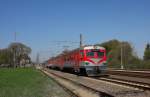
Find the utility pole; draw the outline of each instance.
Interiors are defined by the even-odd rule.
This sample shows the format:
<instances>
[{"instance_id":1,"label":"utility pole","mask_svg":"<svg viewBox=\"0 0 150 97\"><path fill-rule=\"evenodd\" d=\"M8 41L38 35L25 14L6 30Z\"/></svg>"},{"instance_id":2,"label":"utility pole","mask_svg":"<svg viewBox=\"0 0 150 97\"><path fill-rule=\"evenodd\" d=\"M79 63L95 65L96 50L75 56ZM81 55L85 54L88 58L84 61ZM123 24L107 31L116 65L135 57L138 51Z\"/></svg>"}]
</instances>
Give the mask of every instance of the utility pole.
<instances>
[{"instance_id":1,"label":"utility pole","mask_svg":"<svg viewBox=\"0 0 150 97\"><path fill-rule=\"evenodd\" d=\"M38 52L36 58L36 63L39 64L39 58L40 56Z\"/></svg>"},{"instance_id":2,"label":"utility pole","mask_svg":"<svg viewBox=\"0 0 150 97\"><path fill-rule=\"evenodd\" d=\"M13 63L14 61L13 65L14 63L14 68L16 68L16 47L14 47L13 50L14 55L13 58Z\"/></svg>"},{"instance_id":3,"label":"utility pole","mask_svg":"<svg viewBox=\"0 0 150 97\"><path fill-rule=\"evenodd\" d=\"M84 46L83 45L83 37L81 33L80 35L80 47Z\"/></svg>"},{"instance_id":4,"label":"utility pole","mask_svg":"<svg viewBox=\"0 0 150 97\"><path fill-rule=\"evenodd\" d=\"M13 51L14 55L13 58L13 63L14 61L13 65L14 63L14 68L16 68L16 47L14 45ZM14 42L16 42L16 32L14 32Z\"/></svg>"},{"instance_id":5,"label":"utility pole","mask_svg":"<svg viewBox=\"0 0 150 97\"><path fill-rule=\"evenodd\" d=\"M124 69L123 62L123 43L121 41L121 69Z\"/></svg>"}]
</instances>

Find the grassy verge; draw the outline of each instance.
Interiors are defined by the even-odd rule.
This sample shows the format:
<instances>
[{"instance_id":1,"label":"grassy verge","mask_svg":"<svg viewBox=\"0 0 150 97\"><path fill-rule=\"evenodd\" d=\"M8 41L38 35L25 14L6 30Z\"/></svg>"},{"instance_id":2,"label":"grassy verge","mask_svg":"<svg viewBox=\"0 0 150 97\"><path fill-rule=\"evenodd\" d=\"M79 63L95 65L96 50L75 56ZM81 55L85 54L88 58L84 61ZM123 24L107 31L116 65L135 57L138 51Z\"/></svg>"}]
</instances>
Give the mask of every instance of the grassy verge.
<instances>
[{"instance_id":1,"label":"grassy verge","mask_svg":"<svg viewBox=\"0 0 150 97\"><path fill-rule=\"evenodd\" d=\"M39 71L35 69L31 68L21 68L17 69L0 69L0 97L64 97L68 96L63 90L63 89L58 86L53 80L49 78L45 75Z\"/></svg>"}]
</instances>

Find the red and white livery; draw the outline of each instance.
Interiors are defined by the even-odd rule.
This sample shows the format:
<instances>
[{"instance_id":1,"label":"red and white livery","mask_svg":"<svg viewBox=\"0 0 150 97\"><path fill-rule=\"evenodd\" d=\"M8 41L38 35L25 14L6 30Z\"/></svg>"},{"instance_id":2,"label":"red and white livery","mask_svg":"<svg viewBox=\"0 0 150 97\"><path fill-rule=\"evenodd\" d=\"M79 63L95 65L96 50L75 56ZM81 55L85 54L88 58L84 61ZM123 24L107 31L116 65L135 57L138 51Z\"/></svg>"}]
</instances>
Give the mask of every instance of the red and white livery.
<instances>
[{"instance_id":1,"label":"red and white livery","mask_svg":"<svg viewBox=\"0 0 150 97\"><path fill-rule=\"evenodd\" d=\"M106 62L107 58L106 55L106 51L104 47L98 46L85 46L74 50L63 53L57 56L50 59L49 58L49 63L48 67L54 68L58 68L62 70L67 70L75 72L82 74L85 74L89 76L95 76L99 75L104 74L104 73L106 69Z\"/></svg>"}]
</instances>

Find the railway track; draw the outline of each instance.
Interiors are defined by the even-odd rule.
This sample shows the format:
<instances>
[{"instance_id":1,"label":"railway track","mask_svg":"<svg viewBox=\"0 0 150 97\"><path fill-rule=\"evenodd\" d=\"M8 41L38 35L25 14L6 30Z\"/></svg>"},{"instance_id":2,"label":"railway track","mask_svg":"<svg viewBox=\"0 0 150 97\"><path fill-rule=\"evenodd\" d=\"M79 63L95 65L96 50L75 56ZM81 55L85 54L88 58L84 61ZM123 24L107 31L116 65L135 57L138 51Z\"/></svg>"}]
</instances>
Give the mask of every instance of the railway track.
<instances>
[{"instance_id":1,"label":"railway track","mask_svg":"<svg viewBox=\"0 0 150 97\"><path fill-rule=\"evenodd\" d=\"M70 92L68 93L72 96L70 97L115 97L111 95L97 90L93 88L87 86L79 83L77 82L72 80L65 77L63 77L55 73L49 72L46 70L42 70L43 73L44 71L44 73L52 78L60 85L66 90ZM65 82L64 81L69 83L71 86L68 86L65 84L61 82ZM71 87L72 86L74 87ZM78 91L79 90L81 91Z\"/></svg>"},{"instance_id":2,"label":"railway track","mask_svg":"<svg viewBox=\"0 0 150 97\"><path fill-rule=\"evenodd\" d=\"M59 85L71 96L69 97L81 97L75 93L71 90L67 88L63 85L60 83L59 82L54 76L44 70L40 70L43 72L45 72L43 73L49 76Z\"/></svg>"},{"instance_id":3,"label":"railway track","mask_svg":"<svg viewBox=\"0 0 150 97\"><path fill-rule=\"evenodd\" d=\"M139 71L135 70L137 71L125 70L107 70L107 72L105 73L112 75L118 75L127 76L134 77L145 78L150 79L150 71L145 70L147 71L137 70Z\"/></svg>"},{"instance_id":4,"label":"railway track","mask_svg":"<svg viewBox=\"0 0 150 97\"><path fill-rule=\"evenodd\" d=\"M73 75L73 74L64 73L59 71L50 70L44 69L46 70L42 70L43 72L49 76L57 81L57 82L68 90L71 91L72 97L147 97L144 91L144 90L148 90L149 89L138 88L137 90L135 86L133 89L133 86L127 87L125 83L121 85L119 84L123 83L120 81L120 83L116 82L114 85L114 83L116 79L111 80L111 81L105 78L97 79L86 77Z\"/></svg>"},{"instance_id":5,"label":"railway track","mask_svg":"<svg viewBox=\"0 0 150 97\"><path fill-rule=\"evenodd\" d=\"M117 84L123 85L127 86L132 87L143 90L146 91L144 90L149 90L150 92L150 84L146 83L133 81L129 80L120 79L108 77L107 78L105 77L100 77L102 78L98 78L96 79L101 80L114 83Z\"/></svg>"}]
</instances>

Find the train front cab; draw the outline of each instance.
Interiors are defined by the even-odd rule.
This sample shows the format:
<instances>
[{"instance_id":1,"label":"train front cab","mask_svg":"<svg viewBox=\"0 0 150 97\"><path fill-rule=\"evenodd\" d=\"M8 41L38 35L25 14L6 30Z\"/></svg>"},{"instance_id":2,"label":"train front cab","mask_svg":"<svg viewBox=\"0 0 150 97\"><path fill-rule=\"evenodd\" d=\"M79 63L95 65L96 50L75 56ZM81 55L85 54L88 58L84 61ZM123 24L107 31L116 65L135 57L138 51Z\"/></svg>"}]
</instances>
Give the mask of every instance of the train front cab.
<instances>
[{"instance_id":1,"label":"train front cab","mask_svg":"<svg viewBox=\"0 0 150 97\"><path fill-rule=\"evenodd\" d=\"M80 58L81 56L80 60L81 58L80 65L80 73L84 74L83 73L88 76L102 76L106 75L106 66L107 68L106 61L106 52L104 48L99 49L101 48L97 49L90 49L80 50Z\"/></svg>"}]
</instances>

